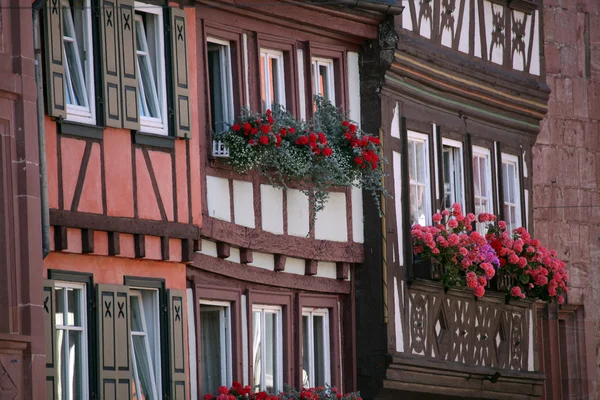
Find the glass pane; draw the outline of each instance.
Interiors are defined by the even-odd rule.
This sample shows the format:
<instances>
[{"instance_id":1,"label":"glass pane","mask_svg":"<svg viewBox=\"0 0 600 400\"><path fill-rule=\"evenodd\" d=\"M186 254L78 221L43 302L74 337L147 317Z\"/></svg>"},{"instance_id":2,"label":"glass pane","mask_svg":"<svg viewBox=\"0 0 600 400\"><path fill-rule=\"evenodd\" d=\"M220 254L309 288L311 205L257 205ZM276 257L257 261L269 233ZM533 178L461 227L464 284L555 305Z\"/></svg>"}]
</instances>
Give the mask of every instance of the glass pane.
<instances>
[{"instance_id":1,"label":"glass pane","mask_svg":"<svg viewBox=\"0 0 600 400\"><path fill-rule=\"evenodd\" d=\"M221 354L222 344L222 338L226 333L220 331L220 314L219 310L203 310L201 305L200 317L201 331L201 358L203 394L209 393L216 394L218 387L222 385L223 381L222 370L222 359L225 355Z\"/></svg>"},{"instance_id":2,"label":"glass pane","mask_svg":"<svg viewBox=\"0 0 600 400\"><path fill-rule=\"evenodd\" d=\"M415 145L416 154L417 182L427 184L427 179L428 163L427 154L424 142L416 142Z\"/></svg>"},{"instance_id":3,"label":"glass pane","mask_svg":"<svg viewBox=\"0 0 600 400\"><path fill-rule=\"evenodd\" d=\"M480 168L479 166L480 172L480 181L481 195L486 198L489 197L488 189L489 172L487 166L487 157L483 158L479 158Z\"/></svg>"},{"instance_id":4,"label":"glass pane","mask_svg":"<svg viewBox=\"0 0 600 400\"><path fill-rule=\"evenodd\" d=\"M262 351L262 337L261 312L256 310L253 314L253 361L254 366L253 371L253 386L258 386L263 388L261 377L263 365L262 364L262 359L261 355Z\"/></svg>"},{"instance_id":5,"label":"glass pane","mask_svg":"<svg viewBox=\"0 0 600 400\"><path fill-rule=\"evenodd\" d=\"M131 332L144 332L142 317L142 306L138 296L130 296L131 308Z\"/></svg>"},{"instance_id":6,"label":"glass pane","mask_svg":"<svg viewBox=\"0 0 600 400\"><path fill-rule=\"evenodd\" d=\"M416 151L415 144L413 141L409 141L408 144L409 166L409 178L412 182L413 181L417 179L416 170Z\"/></svg>"},{"instance_id":7,"label":"glass pane","mask_svg":"<svg viewBox=\"0 0 600 400\"><path fill-rule=\"evenodd\" d=\"M66 378L66 370L67 366L65 362L65 350L66 342L65 331L61 329L56 329L56 346L55 350L57 355L57 384L58 400L64 400L68 399L68 381Z\"/></svg>"},{"instance_id":8,"label":"glass pane","mask_svg":"<svg viewBox=\"0 0 600 400\"><path fill-rule=\"evenodd\" d=\"M261 85L261 97L262 105L264 112L268 108L266 95L267 93L266 88L268 83L266 81L267 77L265 71L265 64L266 60L265 60L267 56L263 54L260 58L260 63Z\"/></svg>"},{"instance_id":9,"label":"glass pane","mask_svg":"<svg viewBox=\"0 0 600 400\"><path fill-rule=\"evenodd\" d=\"M309 316L304 315L302 318L302 336L303 340L302 345L302 366L303 370L302 374L303 387L312 387L309 377L310 356L309 351L309 334L310 336L309 327Z\"/></svg>"},{"instance_id":10,"label":"glass pane","mask_svg":"<svg viewBox=\"0 0 600 400\"><path fill-rule=\"evenodd\" d=\"M453 171L451 149L444 147L443 153L444 183L444 204L445 208L450 207L454 203L455 199L454 192Z\"/></svg>"},{"instance_id":11,"label":"glass pane","mask_svg":"<svg viewBox=\"0 0 600 400\"><path fill-rule=\"evenodd\" d=\"M223 102L224 100L222 90L224 77L221 76L221 63L225 61L221 59L221 55L220 48L224 46L213 44L209 44L208 60L209 72L210 102L212 127L214 132L220 132L226 129L223 123L225 120Z\"/></svg>"},{"instance_id":12,"label":"glass pane","mask_svg":"<svg viewBox=\"0 0 600 400\"><path fill-rule=\"evenodd\" d=\"M74 42L65 41L64 44L65 52L68 63L69 74L73 90L73 98L70 98L71 102L70 104L81 106L87 106L85 96L84 81L80 61L77 53L76 43Z\"/></svg>"},{"instance_id":13,"label":"glass pane","mask_svg":"<svg viewBox=\"0 0 600 400\"><path fill-rule=\"evenodd\" d=\"M504 201L507 202L511 202L510 189L511 184L512 186L512 182L510 179L508 171L508 165L504 163L502 163L502 170L503 186L503 191ZM505 215L507 215L506 212Z\"/></svg>"},{"instance_id":14,"label":"glass pane","mask_svg":"<svg viewBox=\"0 0 600 400\"><path fill-rule=\"evenodd\" d=\"M324 317L322 316L313 316L314 344L314 360L315 382L315 386L322 386L330 382L325 382L325 344Z\"/></svg>"},{"instance_id":15,"label":"glass pane","mask_svg":"<svg viewBox=\"0 0 600 400\"><path fill-rule=\"evenodd\" d=\"M277 335L277 316L273 313L266 312L264 315L265 321L265 358L266 386L266 390L273 393L277 388L276 374L278 370L277 359L277 349L276 345Z\"/></svg>"},{"instance_id":16,"label":"glass pane","mask_svg":"<svg viewBox=\"0 0 600 400\"><path fill-rule=\"evenodd\" d=\"M326 66L320 65L319 68L319 80L320 92L327 100L331 100L332 96L329 92L330 84L329 80L328 67Z\"/></svg>"},{"instance_id":17,"label":"glass pane","mask_svg":"<svg viewBox=\"0 0 600 400\"><path fill-rule=\"evenodd\" d=\"M138 20L136 20L136 40L138 52L137 58L140 76L139 77L140 83L143 89L140 91L143 98L141 103L146 102L145 107L147 107L141 115L156 118L160 118L160 113L158 109L158 102L156 84L151 66L151 61L147 52L148 50L145 30L142 23Z\"/></svg>"},{"instance_id":18,"label":"glass pane","mask_svg":"<svg viewBox=\"0 0 600 400\"><path fill-rule=\"evenodd\" d=\"M55 317L56 325L65 325L66 319L64 316L65 308L64 293L65 289L57 287L55 290L55 311L56 309Z\"/></svg>"},{"instance_id":19,"label":"glass pane","mask_svg":"<svg viewBox=\"0 0 600 400\"><path fill-rule=\"evenodd\" d=\"M84 352L82 340L82 332L76 331L69 331L69 366L68 366L70 394L71 399L82 399L84 392L84 369L83 356Z\"/></svg>"},{"instance_id":20,"label":"glass pane","mask_svg":"<svg viewBox=\"0 0 600 400\"><path fill-rule=\"evenodd\" d=\"M481 192L480 179L480 170L479 157L474 156L473 159L473 171L474 191L474 195L477 196L481 196L482 190Z\"/></svg>"},{"instance_id":21,"label":"glass pane","mask_svg":"<svg viewBox=\"0 0 600 400\"><path fill-rule=\"evenodd\" d=\"M82 326L80 305L81 307L81 298L82 294L80 289L67 288L67 292L68 312L68 325L75 326Z\"/></svg>"},{"instance_id":22,"label":"glass pane","mask_svg":"<svg viewBox=\"0 0 600 400\"><path fill-rule=\"evenodd\" d=\"M150 354L148 354L147 339L145 336L137 335L132 335L133 347L133 354L135 358L135 366L140 385L137 389L137 393L135 393L138 399L142 400L151 400L156 399L155 395L156 391L155 382L153 378L153 374L154 370L152 364L152 359Z\"/></svg>"},{"instance_id":23,"label":"glass pane","mask_svg":"<svg viewBox=\"0 0 600 400\"><path fill-rule=\"evenodd\" d=\"M270 90L271 96L270 96L274 103L283 104L279 90L280 85L282 84L280 80L281 78L279 72L279 58L271 58L269 67L270 69L270 76L272 77L269 88Z\"/></svg>"}]
</instances>

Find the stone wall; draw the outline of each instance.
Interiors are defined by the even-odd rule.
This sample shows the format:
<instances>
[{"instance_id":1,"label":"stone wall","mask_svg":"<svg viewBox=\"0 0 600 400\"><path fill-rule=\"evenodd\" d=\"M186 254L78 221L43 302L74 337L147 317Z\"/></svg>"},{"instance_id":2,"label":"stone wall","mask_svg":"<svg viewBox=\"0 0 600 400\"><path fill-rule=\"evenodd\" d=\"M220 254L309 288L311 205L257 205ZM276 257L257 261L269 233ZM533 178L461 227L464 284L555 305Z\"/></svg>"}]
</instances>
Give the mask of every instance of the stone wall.
<instances>
[{"instance_id":1,"label":"stone wall","mask_svg":"<svg viewBox=\"0 0 600 400\"><path fill-rule=\"evenodd\" d=\"M585 350L588 368L586 376L578 376L575 385L595 394L600 360L597 350L600 330L600 171L598 167L600 160L600 2L596 0L544 0L544 17L543 21L547 82L552 91L549 103L549 111L541 126L541 131L533 151L533 202L535 235L549 247L557 249L559 256L567 262L570 276L568 301L569 305L582 305L585 324ZM568 381L576 378L570 373L561 373L562 387L571 386ZM575 357L575 354L560 354L561 359ZM558 398L559 392L550 397L547 392L547 398ZM553 376L546 371L549 379Z\"/></svg>"}]
</instances>

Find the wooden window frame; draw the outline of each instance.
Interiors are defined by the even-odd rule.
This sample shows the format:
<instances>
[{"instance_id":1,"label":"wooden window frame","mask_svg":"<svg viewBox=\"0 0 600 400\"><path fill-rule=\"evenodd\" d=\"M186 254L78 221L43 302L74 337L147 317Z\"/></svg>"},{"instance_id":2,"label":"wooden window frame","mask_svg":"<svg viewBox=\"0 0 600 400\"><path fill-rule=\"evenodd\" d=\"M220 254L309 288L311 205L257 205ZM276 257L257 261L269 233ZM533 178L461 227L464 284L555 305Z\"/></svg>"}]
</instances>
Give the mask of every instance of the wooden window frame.
<instances>
[{"instance_id":1,"label":"wooden window frame","mask_svg":"<svg viewBox=\"0 0 600 400\"><path fill-rule=\"evenodd\" d=\"M472 184L473 189L471 193L472 198L473 212L475 212L475 203L474 180L475 178L473 174L473 157L482 155L489 156L490 180L489 184L490 194L491 210L485 211L493 214L497 212L498 208L496 179L495 152L493 145L489 147L478 143L472 145L470 151L469 166L471 174Z\"/></svg>"},{"instance_id":2,"label":"wooden window frame","mask_svg":"<svg viewBox=\"0 0 600 400\"><path fill-rule=\"evenodd\" d=\"M293 306L293 294L290 292L276 292L248 289L247 292L247 310L248 344L249 351L248 364L248 376L249 382L252 382L254 374L254 367L252 358L250 353L253 343L253 329L252 314L254 305L259 306L276 306L281 307L282 325L282 354L283 368L282 381L283 385L293 382L294 374L294 368L292 346L292 333L294 328L293 317L294 313Z\"/></svg>"},{"instance_id":3,"label":"wooden window frame","mask_svg":"<svg viewBox=\"0 0 600 400\"><path fill-rule=\"evenodd\" d=\"M432 167L433 162L432 142L432 138L430 134L428 134L409 129L407 132L407 144L410 148L410 142L413 141L423 142L425 151L427 152L427 158L426 162L427 170L427 180L425 184L424 190L426 190L428 195L429 207L425 207L425 225L430 225L432 222L432 216L435 209L434 193L435 177L434 178L435 171ZM410 200L410 187L412 179L409 176L409 185L408 202L409 210L413 209ZM410 150L408 147L407 152L408 160L410 163ZM409 222L409 228L411 225Z\"/></svg>"},{"instance_id":4,"label":"wooden window frame","mask_svg":"<svg viewBox=\"0 0 600 400\"><path fill-rule=\"evenodd\" d=\"M502 187L499 187L498 194L499 198L499 202L502 211L499 210L503 220L506 221L507 216L504 213L504 207L506 203L506 199L504 199L504 188L509 183L504 181L504 177L502 168L504 164L513 164L516 171L516 180L515 184L517 193L517 201L515 204L518 212L517 217L517 226L511 227L506 227L511 231L518 227L523 227L523 215L524 211L522 201L524 191L522 185L522 167L520 157L509 153L501 152L499 159L499 167L498 171L499 181ZM500 180L500 174L502 177Z\"/></svg>"},{"instance_id":5,"label":"wooden window frame","mask_svg":"<svg viewBox=\"0 0 600 400\"><path fill-rule=\"evenodd\" d=\"M225 366L221 365L221 369L225 376L220 383L220 386L229 386L233 380L232 377L233 372L232 371L233 366L232 357L232 317L232 306L230 301L226 301L199 299L200 315L203 307L226 308L228 309L228 314L225 322L229 330L226 339L226 343L221 342L221 346L222 364L225 363ZM224 353L225 357L223 357Z\"/></svg>"},{"instance_id":6,"label":"wooden window frame","mask_svg":"<svg viewBox=\"0 0 600 400\"><path fill-rule=\"evenodd\" d=\"M197 369L197 383L198 393L203 393L202 384L202 366L200 362L201 348L202 348L201 337L200 307L201 301L209 300L207 301L225 302L230 304L231 348L230 346L231 358L231 375L232 381L243 382L243 354L242 333L243 329L242 322L242 290L228 287L222 287L197 284L193 286L194 298L194 312L196 335Z\"/></svg>"},{"instance_id":7,"label":"wooden window frame","mask_svg":"<svg viewBox=\"0 0 600 400\"><path fill-rule=\"evenodd\" d=\"M302 327L302 323L303 309L307 308L328 309L329 327L330 365L330 386L336 387L342 392L342 372L341 365L343 364L341 348L342 338L341 339L340 314L339 307L343 307L337 295L330 295L306 294L300 293L297 295L298 311L296 318L296 364L297 372L296 382L299 388L303 384L302 373L302 346L303 342Z\"/></svg>"},{"instance_id":8,"label":"wooden window frame","mask_svg":"<svg viewBox=\"0 0 600 400\"><path fill-rule=\"evenodd\" d=\"M466 201L467 196L466 193L466 184L465 163L466 159L465 150L465 146L463 142L458 140L452 139L445 137L441 137L441 156L438 161L439 163L438 168L440 176L441 185L440 190L440 194L442 205L440 208L450 208L453 204L444 204L445 195L444 191L445 179L445 169L443 156L444 148L445 146L457 149L460 157L459 164L461 169L460 172L460 188L461 204L463 211L467 208Z\"/></svg>"},{"instance_id":9,"label":"wooden window frame","mask_svg":"<svg viewBox=\"0 0 600 400\"><path fill-rule=\"evenodd\" d=\"M306 109L308 118L314 114L313 100L315 95L312 68L312 63L314 58L321 59L329 59L333 61L333 68L335 95L335 105L344 111L348 111L349 104L348 97L348 85L347 81L348 77L347 52L344 47L329 45L313 42L308 42L305 47L305 55L304 53L305 63L304 69L305 75L305 88L300 88L305 90L307 94L306 99Z\"/></svg>"}]
</instances>

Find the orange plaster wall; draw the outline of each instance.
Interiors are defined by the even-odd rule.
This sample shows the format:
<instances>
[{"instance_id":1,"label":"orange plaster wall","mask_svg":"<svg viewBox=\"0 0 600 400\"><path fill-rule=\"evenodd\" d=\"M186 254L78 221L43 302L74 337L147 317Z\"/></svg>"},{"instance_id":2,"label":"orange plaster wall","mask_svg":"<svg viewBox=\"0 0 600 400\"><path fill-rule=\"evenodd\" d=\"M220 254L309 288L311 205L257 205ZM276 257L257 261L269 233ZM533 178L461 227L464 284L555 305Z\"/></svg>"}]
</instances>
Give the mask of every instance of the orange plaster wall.
<instances>
[{"instance_id":1,"label":"orange plaster wall","mask_svg":"<svg viewBox=\"0 0 600 400\"><path fill-rule=\"evenodd\" d=\"M168 220L174 221L173 192L173 182L172 159L171 155L167 153L159 151L149 151L149 156L161 198ZM187 197L178 201L181 203L187 201Z\"/></svg>"},{"instance_id":2,"label":"orange plaster wall","mask_svg":"<svg viewBox=\"0 0 600 400\"><path fill-rule=\"evenodd\" d=\"M85 178L77 211L101 214L103 213L102 198L101 164L101 158L100 145L93 142Z\"/></svg>"},{"instance_id":3,"label":"orange plaster wall","mask_svg":"<svg viewBox=\"0 0 600 400\"><path fill-rule=\"evenodd\" d=\"M47 115L44 120L44 124L46 144L46 157L48 181L48 192L49 208L59 208L58 197L58 171L57 148L57 126Z\"/></svg>"},{"instance_id":4,"label":"orange plaster wall","mask_svg":"<svg viewBox=\"0 0 600 400\"><path fill-rule=\"evenodd\" d=\"M199 132L198 129L200 119L199 109L204 110L205 107L199 107L198 85L197 74L198 69L197 60L197 25L195 8L186 7L188 49L189 59L188 59L190 87L191 115L191 124L193 131L190 143L190 164L192 204L192 219L194 224L199 226L202 224L201 193L201 186L200 169L202 165L200 158L200 135L204 135L204 132Z\"/></svg>"},{"instance_id":5,"label":"orange plaster wall","mask_svg":"<svg viewBox=\"0 0 600 400\"><path fill-rule=\"evenodd\" d=\"M186 141L175 141L175 147L176 183L178 203L177 206L177 221L181 223L190 223L188 213L189 215L188 201L187 170Z\"/></svg>"},{"instance_id":6,"label":"orange plaster wall","mask_svg":"<svg viewBox=\"0 0 600 400\"><path fill-rule=\"evenodd\" d=\"M137 195L137 203L138 217L143 219L162 220L149 172L142 150L136 148L135 155L136 173Z\"/></svg>"},{"instance_id":7,"label":"orange plaster wall","mask_svg":"<svg viewBox=\"0 0 600 400\"><path fill-rule=\"evenodd\" d=\"M62 137L61 140L61 159L62 173L63 189L64 209L70 209L71 207L73 198L78 178L86 143L82 140Z\"/></svg>"},{"instance_id":8,"label":"orange plaster wall","mask_svg":"<svg viewBox=\"0 0 600 400\"><path fill-rule=\"evenodd\" d=\"M134 217L133 194L133 179L131 141L131 133L125 130L112 128L106 128L103 135L104 149L104 161L106 185L107 212L108 216Z\"/></svg>"}]
</instances>

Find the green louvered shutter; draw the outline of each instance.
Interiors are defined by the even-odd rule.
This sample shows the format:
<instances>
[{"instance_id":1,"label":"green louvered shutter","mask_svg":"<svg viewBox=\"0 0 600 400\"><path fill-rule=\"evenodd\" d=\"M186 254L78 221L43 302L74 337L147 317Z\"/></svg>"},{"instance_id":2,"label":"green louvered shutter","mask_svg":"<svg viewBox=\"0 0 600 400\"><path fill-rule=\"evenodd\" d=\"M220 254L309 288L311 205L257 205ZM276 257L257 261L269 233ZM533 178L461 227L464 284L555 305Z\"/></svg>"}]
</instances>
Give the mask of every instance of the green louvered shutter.
<instances>
[{"instance_id":1,"label":"green louvered shutter","mask_svg":"<svg viewBox=\"0 0 600 400\"><path fill-rule=\"evenodd\" d=\"M119 128L122 126L120 68L120 56L119 21L118 0L97 0L100 13L100 25L101 39L99 43L101 47L103 90L104 125Z\"/></svg>"},{"instance_id":2,"label":"green louvered shutter","mask_svg":"<svg viewBox=\"0 0 600 400\"><path fill-rule=\"evenodd\" d=\"M43 22L44 28L42 38L44 42L45 80L47 111L48 115L58 118L66 118L65 70L64 59L64 50L61 0L47 0L46 6L43 12Z\"/></svg>"},{"instance_id":3,"label":"green louvered shutter","mask_svg":"<svg viewBox=\"0 0 600 400\"><path fill-rule=\"evenodd\" d=\"M170 383L171 400L185 400L187 384L185 368L185 341L186 337L185 324L185 319L186 311L184 307L184 291L180 290L168 289L169 307L169 338L170 370L171 376Z\"/></svg>"},{"instance_id":4,"label":"green louvered shutter","mask_svg":"<svg viewBox=\"0 0 600 400\"><path fill-rule=\"evenodd\" d=\"M134 0L119 0L120 17L119 21L121 53L121 72L122 124L123 128L134 130L139 130L140 124L138 97L138 79L136 45Z\"/></svg>"},{"instance_id":5,"label":"green louvered shutter","mask_svg":"<svg viewBox=\"0 0 600 400\"><path fill-rule=\"evenodd\" d=\"M188 56L186 31L187 27L185 10L173 7L171 7L167 18L168 30L170 34L171 55L167 57L171 63L171 97L170 124L176 136L190 138L191 134L189 84Z\"/></svg>"}]
</instances>

